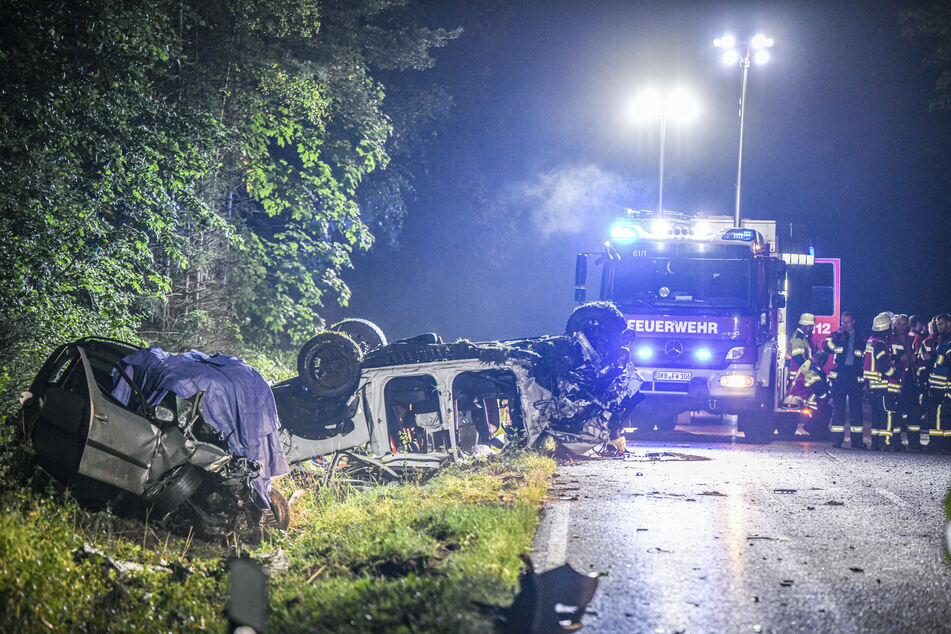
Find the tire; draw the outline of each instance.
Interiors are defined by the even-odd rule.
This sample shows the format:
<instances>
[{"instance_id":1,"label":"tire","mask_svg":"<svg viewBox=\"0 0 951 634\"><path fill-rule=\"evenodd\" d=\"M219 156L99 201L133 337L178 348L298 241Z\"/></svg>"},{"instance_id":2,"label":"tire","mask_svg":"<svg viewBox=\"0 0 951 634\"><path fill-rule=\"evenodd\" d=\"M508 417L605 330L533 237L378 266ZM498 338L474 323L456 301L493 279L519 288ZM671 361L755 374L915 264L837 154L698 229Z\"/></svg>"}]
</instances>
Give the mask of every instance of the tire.
<instances>
[{"instance_id":1,"label":"tire","mask_svg":"<svg viewBox=\"0 0 951 634\"><path fill-rule=\"evenodd\" d=\"M570 335L580 332L585 334L589 339L594 338L608 343L613 342L619 342L622 334L626 328L626 323L622 314L613 304L606 302L595 302L576 307L569 317L566 326L566 334Z\"/></svg>"},{"instance_id":2,"label":"tire","mask_svg":"<svg viewBox=\"0 0 951 634\"><path fill-rule=\"evenodd\" d=\"M383 332L377 325L370 321L363 319L352 318L343 320L331 326L330 330L344 334L354 341L364 355L368 352L377 348L387 345L387 340Z\"/></svg>"},{"instance_id":3,"label":"tire","mask_svg":"<svg viewBox=\"0 0 951 634\"><path fill-rule=\"evenodd\" d=\"M778 434L781 439L794 439L799 425L799 420L798 416L790 415L778 416L775 428Z\"/></svg>"},{"instance_id":4,"label":"tire","mask_svg":"<svg viewBox=\"0 0 951 634\"><path fill-rule=\"evenodd\" d=\"M303 346L298 356L298 373L305 387L315 396L327 398L338 398L348 396L354 392L359 380L361 368L361 354L358 345L347 336L334 332L324 332L315 336Z\"/></svg>"},{"instance_id":5,"label":"tire","mask_svg":"<svg viewBox=\"0 0 951 634\"><path fill-rule=\"evenodd\" d=\"M288 528L290 519L290 506L288 501L282 493L272 484L269 495L270 509L264 512L261 521L262 528L266 530L270 529L285 530Z\"/></svg>"},{"instance_id":6,"label":"tire","mask_svg":"<svg viewBox=\"0 0 951 634\"><path fill-rule=\"evenodd\" d=\"M743 443L751 444L769 444L772 440L775 426L769 418L761 414L740 414L738 418L738 430L744 433Z\"/></svg>"},{"instance_id":7,"label":"tire","mask_svg":"<svg viewBox=\"0 0 951 634\"><path fill-rule=\"evenodd\" d=\"M189 463L184 463L171 470L143 496L144 500L159 517L164 517L175 510L194 494L202 482L202 474L195 466Z\"/></svg>"},{"instance_id":8,"label":"tire","mask_svg":"<svg viewBox=\"0 0 951 634\"><path fill-rule=\"evenodd\" d=\"M609 361L615 360L615 354L621 352L626 325L624 317L614 305L608 302L596 302L583 305L576 308L569 317L566 326L566 334L570 336L579 333L583 334L587 341L602 358Z\"/></svg>"}]
</instances>

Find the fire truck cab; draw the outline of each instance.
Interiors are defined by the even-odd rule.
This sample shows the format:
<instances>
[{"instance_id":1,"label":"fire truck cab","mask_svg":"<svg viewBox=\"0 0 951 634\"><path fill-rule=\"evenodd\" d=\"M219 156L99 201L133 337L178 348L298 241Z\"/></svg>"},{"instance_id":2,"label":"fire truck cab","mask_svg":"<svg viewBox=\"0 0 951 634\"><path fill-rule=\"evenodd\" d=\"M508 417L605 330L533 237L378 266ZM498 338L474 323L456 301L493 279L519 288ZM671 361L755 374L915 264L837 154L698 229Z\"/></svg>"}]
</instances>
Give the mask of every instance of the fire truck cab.
<instances>
[{"instance_id":1,"label":"fire truck cab","mask_svg":"<svg viewBox=\"0 0 951 634\"><path fill-rule=\"evenodd\" d=\"M810 245L779 238L775 221L746 219L736 228L731 216L697 217L629 211L615 222L602 252L579 254L576 265L575 300L585 301L588 258L596 255L600 271L600 299L616 304L637 336L631 352L646 398L632 417L631 426L641 429L672 429L679 413L700 411L737 416L737 425L749 442L768 442L777 430L783 435L794 434L803 412L786 410L782 404L790 377L786 352L788 338L803 311L817 314L816 342L838 327L839 260L817 260Z\"/></svg>"}]
</instances>

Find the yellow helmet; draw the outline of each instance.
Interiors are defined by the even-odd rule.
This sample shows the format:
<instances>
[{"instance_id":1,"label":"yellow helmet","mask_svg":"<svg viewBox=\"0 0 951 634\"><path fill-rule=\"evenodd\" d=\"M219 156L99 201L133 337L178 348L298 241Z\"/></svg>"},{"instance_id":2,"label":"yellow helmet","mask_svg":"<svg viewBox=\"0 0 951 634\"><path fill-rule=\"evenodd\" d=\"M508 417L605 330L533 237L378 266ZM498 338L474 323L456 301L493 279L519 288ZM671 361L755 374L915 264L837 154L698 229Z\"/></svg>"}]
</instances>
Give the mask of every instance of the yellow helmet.
<instances>
[{"instance_id":1,"label":"yellow helmet","mask_svg":"<svg viewBox=\"0 0 951 634\"><path fill-rule=\"evenodd\" d=\"M798 325L803 326L816 326L815 316L811 313L804 313L799 317Z\"/></svg>"}]
</instances>

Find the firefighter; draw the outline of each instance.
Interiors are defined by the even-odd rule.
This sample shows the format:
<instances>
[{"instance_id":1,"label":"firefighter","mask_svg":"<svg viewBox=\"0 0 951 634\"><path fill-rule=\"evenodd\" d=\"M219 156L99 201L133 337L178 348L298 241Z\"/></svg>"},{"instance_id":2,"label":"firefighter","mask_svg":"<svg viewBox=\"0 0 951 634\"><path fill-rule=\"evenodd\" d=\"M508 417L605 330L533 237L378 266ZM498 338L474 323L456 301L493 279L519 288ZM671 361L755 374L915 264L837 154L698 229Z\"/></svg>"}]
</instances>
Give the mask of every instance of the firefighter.
<instances>
[{"instance_id":1,"label":"firefighter","mask_svg":"<svg viewBox=\"0 0 951 634\"><path fill-rule=\"evenodd\" d=\"M944 443L940 439L951 436L949 432L949 421L948 408L949 374L951 374L951 317L947 314L939 314L935 320L937 333L934 337L930 337L922 345L922 356L931 356L927 380L928 390L926 408L928 423L928 445L935 448Z\"/></svg>"},{"instance_id":2,"label":"firefighter","mask_svg":"<svg viewBox=\"0 0 951 634\"><path fill-rule=\"evenodd\" d=\"M887 313L881 313L873 319L872 333L866 342L863 367L863 375L868 384L871 408L871 436L873 449L880 449L892 447L893 425L893 416L886 404L891 405L891 399L887 398L891 387L893 393L898 391L893 387L896 371L890 340L892 334L891 319Z\"/></svg>"},{"instance_id":3,"label":"firefighter","mask_svg":"<svg viewBox=\"0 0 951 634\"><path fill-rule=\"evenodd\" d=\"M815 349L812 340L813 331L816 323L814 315L810 313L803 313L800 317L798 323L798 327L789 338L787 355L789 360L790 374L794 376L794 374L805 361L813 356Z\"/></svg>"},{"instance_id":4,"label":"firefighter","mask_svg":"<svg viewBox=\"0 0 951 634\"><path fill-rule=\"evenodd\" d=\"M826 373L823 368L829 356L828 352L820 349L812 358L808 359L799 367L794 378L788 394L784 401L784 406L808 411L809 421L804 425L804 429L812 436L818 436L820 431L828 428L829 423L832 412L829 402L830 391Z\"/></svg>"},{"instance_id":5,"label":"firefighter","mask_svg":"<svg viewBox=\"0 0 951 634\"><path fill-rule=\"evenodd\" d=\"M833 356L833 366L827 377L831 382L832 416L830 428L834 446L840 447L844 440L846 425L846 407L849 411L849 443L856 448L864 448L864 434L862 404L863 380L862 368L865 343L855 330L855 318L853 313L845 311L841 313L839 329L824 340L822 348Z\"/></svg>"}]
</instances>

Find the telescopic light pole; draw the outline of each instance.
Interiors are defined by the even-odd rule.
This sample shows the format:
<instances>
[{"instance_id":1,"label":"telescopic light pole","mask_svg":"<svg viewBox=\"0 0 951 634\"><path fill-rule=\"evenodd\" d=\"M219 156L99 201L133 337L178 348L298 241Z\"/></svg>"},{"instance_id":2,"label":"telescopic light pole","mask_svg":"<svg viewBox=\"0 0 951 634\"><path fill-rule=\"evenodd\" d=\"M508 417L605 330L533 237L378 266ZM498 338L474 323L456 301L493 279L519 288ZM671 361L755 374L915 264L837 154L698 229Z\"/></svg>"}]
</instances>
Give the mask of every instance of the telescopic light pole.
<instances>
[{"instance_id":1,"label":"telescopic light pole","mask_svg":"<svg viewBox=\"0 0 951 634\"><path fill-rule=\"evenodd\" d=\"M631 105L630 116L636 121L660 121L659 187L658 192L658 213L663 214L663 194L665 153L667 126L669 118L681 122L689 121L697 115L698 109L696 101L684 90L678 87L671 90L664 95L653 89L644 90L635 98Z\"/></svg>"},{"instance_id":2,"label":"telescopic light pole","mask_svg":"<svg viewBox=\"0 0 951 634\"><path fill-rule=\"evenodd\" d=\"M747 43L738 43L733 36L727 35L714 41L715 46L724 50L722 59L724 63L730 65L738 63L742 71L742 82L739 117L739 135L734 220L734 227L741 227L741 190L743 147L746 100L749 70L751 65L751 58L758 64L764 64L771 58L767 49L773 46L774 40L758 33ZM745 55L741 55L736 48L738 44L745 49Z\"/></svg>"}]
</instances>

